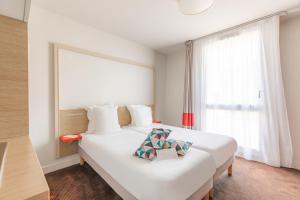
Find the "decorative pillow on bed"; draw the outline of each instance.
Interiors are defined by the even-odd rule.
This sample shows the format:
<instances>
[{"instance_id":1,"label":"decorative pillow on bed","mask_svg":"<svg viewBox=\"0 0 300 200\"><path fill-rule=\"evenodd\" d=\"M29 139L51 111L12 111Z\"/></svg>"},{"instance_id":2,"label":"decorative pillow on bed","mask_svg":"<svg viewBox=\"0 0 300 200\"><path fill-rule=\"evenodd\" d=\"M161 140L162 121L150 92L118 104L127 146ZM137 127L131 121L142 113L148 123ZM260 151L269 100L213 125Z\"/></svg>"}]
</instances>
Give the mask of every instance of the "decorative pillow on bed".
<instances>
[{"instance_id":1,"label":"decorative pillow on bed","mask_svg":"<svg viewBox=\"0 0 300 200\"><path fill-rule=\"evenodd\" d=\"M162 149L164 145L164 144L168 137L171 132L171 130L169 129L157 128L153 128L150 134L149 134L147 138L149 138L155 149Z\"/></svg>"},{"instance_id":2,"label":"decorative pillow on bed","mask_svg":"<svg viewBox=\"0 0 300 200\"><path fill-rule=\"evenodd\" d=\"M166 149L171 148L175 148L177 152L178 155L181 156L187 155L186 154L187 152L192 145L192 143L190 142L181 141L179 140L178 140L171 139L167 140L164 144L163 148Z\"/></svg>"},{"instance_id":3,"label":"decorative pillow on bed","mask_svg":"<svg viewBox=\"0 0 300 200\"><path fill-rule=\"evenodd\" d=\"M154 128L134 154L137 157L149 160L153 160L156 156L156 150L158 149L162 149L167 138L171 132L171 130L167 129L162 129Z\"/></svg>"},{"instance_id":4,"label":"decorative pillow on bed","mask_svg":"<svg viewBox=\"0 0 300 200\"><path fill-rule=\"evenodd\" d=\"M136 151L134 155L140 158L146 159L149 160L153 160L156 156L156 151L152 146L151 142L148 141L148 142L145 141Z\"/></svg>"}]
</instances>

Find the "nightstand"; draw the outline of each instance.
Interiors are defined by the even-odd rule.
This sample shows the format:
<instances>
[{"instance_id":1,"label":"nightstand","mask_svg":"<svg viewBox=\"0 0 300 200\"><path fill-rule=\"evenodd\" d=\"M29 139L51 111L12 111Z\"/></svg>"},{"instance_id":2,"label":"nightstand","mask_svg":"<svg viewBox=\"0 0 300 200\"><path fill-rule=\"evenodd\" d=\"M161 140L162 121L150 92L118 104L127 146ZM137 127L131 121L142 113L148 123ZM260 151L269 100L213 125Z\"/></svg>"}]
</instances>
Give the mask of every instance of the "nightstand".
<instances>
[{"instance_id":1,"label":"nightstand","mask_svg":"<svg viewBox=\"0 0 300 200\"><path fill-rule=\"evenodd\" d=\"M162 121L160 120L153 120L153 123L162 123Z\"/></svg>"},{"instance_id":2,"label":"nightstand","mask_svg":"<svg viewBox=\"0 0 300 200\"><path fill-rule=\"evenodd\" d=\"M69 134L70 135L66 135L60 136L60 140L65 143L73 142L74 141L78 141L82 139L82 137L79 133L79 135Z\"/></svg>"}]
</instances>

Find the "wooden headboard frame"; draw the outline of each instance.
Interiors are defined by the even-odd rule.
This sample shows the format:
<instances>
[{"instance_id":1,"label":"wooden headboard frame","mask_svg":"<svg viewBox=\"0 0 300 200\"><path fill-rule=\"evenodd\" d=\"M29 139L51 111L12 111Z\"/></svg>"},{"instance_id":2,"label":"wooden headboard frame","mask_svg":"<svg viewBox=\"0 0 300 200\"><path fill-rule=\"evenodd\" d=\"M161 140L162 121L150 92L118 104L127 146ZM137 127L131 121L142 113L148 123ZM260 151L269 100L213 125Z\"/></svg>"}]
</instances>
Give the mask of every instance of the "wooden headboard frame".
<instances>
[{"instance_id":1,"label":"wooden headboard frame","mask_svg":"<svg viewBox=\"0 0 300 200\"><path fill-rule=\"evenodd\" d=\"M56 157L61 157L70 155L74 154L78 152L78 142L64 143L59 140L60 136L68 134L78 134L86 132L88 123L87 114L85 110L81 108L64 110L59 107L59 49L67 50L73 52L96 57L113 61L125 64L128 64L146 68L153 70L153 82L154 84L153 89L153 101L155 101L155 67L151 66L145 64L130 60L122 58L104 54L66 45L62 44L55 43L53 44L54 56L54 87L55 109L55 129L56 151ZM131 124L131 119L130 114L126 107L127 106L120 106L118 109L119 122L121 126L125 126ZM154 118L154 105L151 105Z\"/></svg>"},{"instance_id":2,"label":"wooden headboard frame","mask_svg":"<svg viewBox=\"0 0 300 200\"><path fill-rule=\"evenodd\" d=\"M84 133L87 131L88 123L87 113L85 109L70 109L66 110L60 110L59 114L60 118L60 125L59 129L60 135L75 134L79 134ZM120 126L126 126L130 124L131 124L131 116L126 106L119 106L118 109L118 117ZM59 152L60 156L64 156L73 154L77 152L78 148L77 142L70 143L66 144L61 142L59 144ZM154 107L152 104L151 109L152 107L153 118L154 116Z\"/></svg>"}]
</instances>

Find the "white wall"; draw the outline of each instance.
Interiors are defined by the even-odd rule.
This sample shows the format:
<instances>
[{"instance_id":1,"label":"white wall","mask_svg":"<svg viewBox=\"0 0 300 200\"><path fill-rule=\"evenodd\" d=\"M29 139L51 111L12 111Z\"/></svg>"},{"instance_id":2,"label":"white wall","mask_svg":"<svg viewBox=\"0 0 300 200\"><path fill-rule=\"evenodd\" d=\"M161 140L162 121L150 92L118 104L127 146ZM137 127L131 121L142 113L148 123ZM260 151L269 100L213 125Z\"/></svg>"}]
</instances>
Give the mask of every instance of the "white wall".
<instances>
[{"instance_id":1,"label":"white wall","mask_svg":"<svg viewBox=\"0 0 300 200\"><path fill-rule=\"evenodd\" d=\"M59 42L89 50L104 53L133 60L150 65L155 65L155 54L153 50L138 44L104 32L95 29L91 27L80 24L62 16L50 12L32 5L28 24L29 38L29 124L30 136L39 158L45 172L51 171L74 164L78 162L78 156L72 156L57 160L55 157L54 122L54 111L53 68L52 42Z\"/></svg>"},{"instance_id":2,"label":"white wall","mask_svg":"<svg viewBox=\"0 0 300 200\"><path fill-rule=\"evenodd\" d=\"M0 14L6 16L14 18L19 20L23 20L24 18L24 11L26 1L24 0L1 0L0 3ZM30 1L26 2L29 4L30 4Z\"/></svg>"},{"instance_id":3,"label":"white wall","mask_svg":"<svg viewBox=\"0 0 300 200\"><path fill-rule=\"evenodd\" d=\"M288 114L290 126L290 130L292 135L293 148L294 152L294 167L300 170L300 125L299 121L300 117L300 88L299 90L300 82L300 14L299 16L284 20L281 24L280 38L281 52L281 57L283 77L284 81L287 104Z\"/></svg>"},{"instance_id":4,"label":"white wall","mask_svg":"<svg viewBox=\"0 0 300 200\"><path fill-rule=\"evenodd\" d=\"M180 49L180 50L173 53L167 57L166 75L165 96L164 123L177 126L181 126L182 119L183 103L184 82L185 58L185 53L184 49Z\"/></svg>"}]
</instances>

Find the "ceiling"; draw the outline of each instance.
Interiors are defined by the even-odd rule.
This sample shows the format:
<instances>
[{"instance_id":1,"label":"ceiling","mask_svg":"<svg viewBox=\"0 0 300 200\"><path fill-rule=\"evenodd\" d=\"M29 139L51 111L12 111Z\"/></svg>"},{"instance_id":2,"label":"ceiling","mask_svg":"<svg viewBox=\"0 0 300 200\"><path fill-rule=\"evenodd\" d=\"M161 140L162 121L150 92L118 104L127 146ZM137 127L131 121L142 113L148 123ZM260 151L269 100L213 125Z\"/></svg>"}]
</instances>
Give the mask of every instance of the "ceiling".
<instances>
[{"instance_id":1,"label":"ceiling","mask_svg":"<svg viewBox=\"0 0 300 200\"><path fill-rule=\"evenodd\" d=\"M27 21L28 17L29 10L30 4L30 0L0 0L0 14L6 16L20 20L25 21Z\"/></svg>"},{"instance_id":2,"label":"ceiling","mask_svg":"<svg viewBox=\"0 0 300 200\"><path fill-rule=\"evenodd\" d=\"M81 23L86 24L105 31L142 44L157 50L166 51L173 45L177 45L187 40L192 39L254 19L276 12L289 9L300 5L300 0L216 0L212 7L202 14L191 16L187 16L183 15L178 11L177 0L75 0L32 0L32 4L71 18Z\"/></svg>"}]
</instances>

